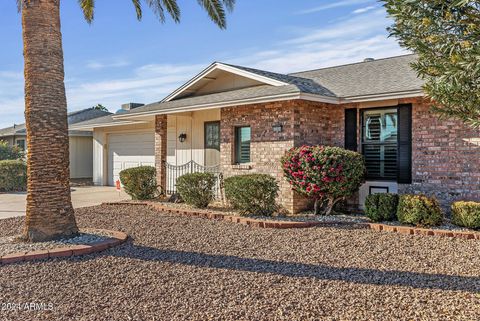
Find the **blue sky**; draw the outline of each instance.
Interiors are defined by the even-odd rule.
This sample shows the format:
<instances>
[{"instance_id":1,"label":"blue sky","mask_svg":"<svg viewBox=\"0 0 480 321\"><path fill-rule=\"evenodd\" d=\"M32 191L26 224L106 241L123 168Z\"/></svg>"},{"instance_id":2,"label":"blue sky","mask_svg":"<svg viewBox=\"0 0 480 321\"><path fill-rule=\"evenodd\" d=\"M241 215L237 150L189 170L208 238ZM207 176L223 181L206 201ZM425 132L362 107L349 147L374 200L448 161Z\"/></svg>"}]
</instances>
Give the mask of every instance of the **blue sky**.
<instances>
[{"instance_id":1,"label":"blue sky","mask_svg":"<svg viewBox=\"0 0 480 321\"><path fill-rule=\"evenodd\" d=\"M142 22L137 22L130 0L98 0L94 24L89 25L84 21L76 0L63 0L61 10L64 47L68 107L71 112L101 103L114 112L122 103L131 102L151 103L159 100L215 60L286 73L360 61L367 57L382 58L406 53L387 33L385 28L392 23L386 16L386 12L376 0L346 0L334 1L312 0L238 0L234 12L228 16L228 29L223 31L210 22L195 0L178 0L182 10L182 21L178 25L167 19L166 24L160 24L146 6ZM15 0L3 0L0 4L0 37L3 45L0 54L0 128L23 122L23 64L21 30L21 17L16 11Z\"/></svg>"}]
</instances>

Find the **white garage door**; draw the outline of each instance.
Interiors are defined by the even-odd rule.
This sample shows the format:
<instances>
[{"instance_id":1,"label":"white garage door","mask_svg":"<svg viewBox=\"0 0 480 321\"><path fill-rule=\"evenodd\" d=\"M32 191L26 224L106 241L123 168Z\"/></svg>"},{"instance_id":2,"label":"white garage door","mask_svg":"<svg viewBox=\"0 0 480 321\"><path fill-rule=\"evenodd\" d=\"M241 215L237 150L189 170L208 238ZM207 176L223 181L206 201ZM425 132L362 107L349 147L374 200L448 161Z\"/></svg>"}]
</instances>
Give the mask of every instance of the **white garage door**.
<instances>
[{"instance_id":1,"label":"white garage door","mask_svg":"<svg viewBox=\"0 0 480 321\"><path fill-rule=\"evenodd\" d=\"M154 132L150 133L139 133L117 134L110 134L108 140L109 158L108 179L110 185L115 185L115 183L119 178L120 171L129 168L141 166L155 166L154 145Z\"/></svg>"}]
</instances>

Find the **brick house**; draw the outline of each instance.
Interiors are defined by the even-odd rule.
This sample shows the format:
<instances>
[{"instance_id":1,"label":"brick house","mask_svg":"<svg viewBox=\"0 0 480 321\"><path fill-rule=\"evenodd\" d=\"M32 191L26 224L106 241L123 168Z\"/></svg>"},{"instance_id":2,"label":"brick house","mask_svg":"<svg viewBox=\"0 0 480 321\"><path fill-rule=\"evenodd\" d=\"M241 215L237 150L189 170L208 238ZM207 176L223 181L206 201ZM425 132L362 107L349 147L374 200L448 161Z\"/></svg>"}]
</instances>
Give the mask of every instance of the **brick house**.
<instances>
[{"instance_id":1,"label":"brick house","mask_svg":"<svg viewBox=\"0 0 480 321\"><path fill-rule=\"evenodd\" d=\"M281 188L279 203L292 212L298 212L310 205L305 199L295 194L283 178L279 161L287 149L306 144L335 145L360 152L365 156L368 172L367 181L360 189L354 201L361 206L367 194L378 192L423 193L436 196L444 206L457 199L480 200L480 131L471 129L454 120L440 120L429 109L429 103L422 91L422 82L410 67L414 54L377 60L367 59L363 62L290 74L282 74L220 63L214 63L161 101L146 105L128 105L123 112L78 124L75 129L94 131L94 183L100 185L112 185L121 169L146 164L156 165L159 184L167 191L173 190L172 169L185 170L216 168L226 176L254 173L266 173L277 177Z\"/></svg>"}]
</instances>

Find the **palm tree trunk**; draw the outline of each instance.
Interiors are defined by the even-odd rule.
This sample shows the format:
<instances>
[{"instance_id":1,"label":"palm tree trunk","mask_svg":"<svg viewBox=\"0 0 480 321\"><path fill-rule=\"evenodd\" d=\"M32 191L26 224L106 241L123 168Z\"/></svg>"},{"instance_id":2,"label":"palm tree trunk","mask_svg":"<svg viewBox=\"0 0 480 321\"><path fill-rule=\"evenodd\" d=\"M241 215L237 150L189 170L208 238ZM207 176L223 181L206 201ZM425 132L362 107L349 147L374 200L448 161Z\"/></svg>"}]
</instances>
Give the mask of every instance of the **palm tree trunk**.
<instances>
[{"instance_id":1,"label":"palm tree trunk","mask_svg":"<svg viewBox=\"0 0 480 321\"><path fill-rule=\"evenodd\" d=\"M69 146L66 97L65 93L62 39L60 25L60 0L23 0L22 17L25 69L25 112L27 135L27 166L28 184L26 215L26 221L24 236L28 241L40 241L75 235L78 231L71 201L69 182Z\"/></svg>"}]
</instances>

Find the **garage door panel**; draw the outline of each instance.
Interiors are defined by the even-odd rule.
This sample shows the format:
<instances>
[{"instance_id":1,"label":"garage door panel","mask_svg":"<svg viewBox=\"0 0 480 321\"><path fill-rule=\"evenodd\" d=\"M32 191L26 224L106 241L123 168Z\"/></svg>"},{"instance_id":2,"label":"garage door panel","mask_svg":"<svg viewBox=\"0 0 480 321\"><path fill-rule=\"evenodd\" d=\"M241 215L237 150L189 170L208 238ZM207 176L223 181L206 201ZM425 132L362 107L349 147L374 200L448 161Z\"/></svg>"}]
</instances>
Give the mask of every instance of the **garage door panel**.
<instances>
[{"instance_id":1,"label":"garage door panel","mask_svg":"<svg viewBox=\"0 0 480 321\"><path fill-rule=\"evenodd\" d=\"M109 176L109 184L113 186L119 178L119 173L125 169L141 166L154 166L155 162L154 149L154 132L150 133L140 133L118 134L111 134L108 139L109 157L109 166L108 170Z\"/></svg>"}]
</instances>

